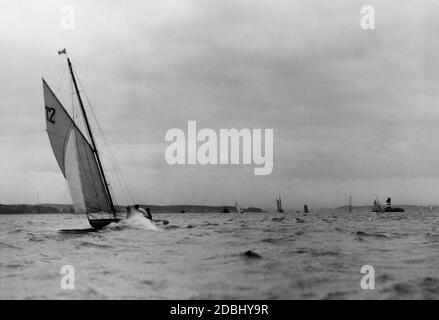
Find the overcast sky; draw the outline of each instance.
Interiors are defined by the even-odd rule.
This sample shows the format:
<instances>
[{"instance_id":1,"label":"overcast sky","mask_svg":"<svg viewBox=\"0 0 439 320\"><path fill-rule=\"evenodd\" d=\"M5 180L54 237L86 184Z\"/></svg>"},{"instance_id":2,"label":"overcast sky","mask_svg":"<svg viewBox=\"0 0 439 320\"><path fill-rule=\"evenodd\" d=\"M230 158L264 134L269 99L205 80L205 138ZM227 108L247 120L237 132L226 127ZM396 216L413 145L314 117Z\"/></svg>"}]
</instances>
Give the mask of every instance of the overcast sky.
<instances>
[{"instance_id":1,"label":"overcast sky","mask_svg":"<svg viewBox=\"0 0 439 320\"><path fill-rule=\"evenodd\" d=\"M392 196L395 203L439 204L439 4L434 1L322 1L234 0L166 1L40 1L7 0L0 3L0 79L2 86L0 97L0 203L34 203L38 191L41 202L71 203L68 190L51 149L46 132L41 79L42 75L71 111L71 100L65 57L57 55L57 50L66 47L129 187L137 202L153 204L230 204L236 197L243 206L275 207L274 197L281 193L287 208L300 208L306 201L311 207L345 205L350 193L355 204L369 204L375 196ZM199 128L269 128L274 130L274 169L270 176L253 176L253 165L192 165L170 166L165 162L165 132L172 128L187 129L187 120L196 120ZM365 3L375 6L375 30L362 30L360 9ZM62 5L73 5L75 9L75 29L60 28ZM123 203L124 197L112 178L119 201Z\"/></svg>"}]
</instances>

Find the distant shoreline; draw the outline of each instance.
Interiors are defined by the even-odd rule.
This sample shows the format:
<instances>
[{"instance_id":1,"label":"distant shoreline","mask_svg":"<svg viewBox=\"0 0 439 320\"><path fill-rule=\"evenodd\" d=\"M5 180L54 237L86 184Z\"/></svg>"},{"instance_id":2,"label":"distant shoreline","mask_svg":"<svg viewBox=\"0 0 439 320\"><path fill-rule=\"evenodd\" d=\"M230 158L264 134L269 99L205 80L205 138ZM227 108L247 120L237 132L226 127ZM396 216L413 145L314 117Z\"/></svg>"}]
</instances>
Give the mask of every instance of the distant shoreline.
<instances>
[{"instance_id":1,"label":"distant shoreline","mask_svg":"<svg viewBox=\"0 0 439 320\"><path fill-rule=\"evenodd\" d=\"M58 214L70 214L74 213L73 205L67 204L42 204L38 205L32 204L0 204L0 214L45 214L49 213ZM219 213L223 208L227 208L231 212L237 212L235 207L231 206L220 206L198 205L146 205L142 204L141 207L146 208L150 208L153 213L168 213L172 212L183 213L182 210L186 213ZM254 207L249 207L245 211L250 213L265 212L262 209ZM118 206L119 211L123 212L126 211L125 206Z\"/></svg>"},{"instance_id":2,"label":"distant shoreline","mask_svg":"<svg viewBox=\"0 0 439 320\"><path fill-rule=\"evenodd\" d=\"M0 204L0 214L74 214L73 204L49 204L45 203L40 205L30 204ZM167 213L220 213L223 208L227 208L231 212L237 212L235 206L222 206L200 205L149 205L141 204L141 208L149 208L154 214ZM406 209L414 209L435 210L439 209L438 205L427 206L425 205L399 205L395 204L394 206ZM268 212L264 210L256 207L250 207L243 210L249 213L257 213ZM356 206L352 206L353 211L360 210L372 209L372 205L360 205ZM344 210L348 211L349 206L345 205L335 208L318 209L317 211L328 210L328 211L337 210ZM118 212L126 212L126 207L124 206L118 206ZM303 210L298 210L293 208L287 209L283 211L300 212Z\"/></svg>"}]
</instances>

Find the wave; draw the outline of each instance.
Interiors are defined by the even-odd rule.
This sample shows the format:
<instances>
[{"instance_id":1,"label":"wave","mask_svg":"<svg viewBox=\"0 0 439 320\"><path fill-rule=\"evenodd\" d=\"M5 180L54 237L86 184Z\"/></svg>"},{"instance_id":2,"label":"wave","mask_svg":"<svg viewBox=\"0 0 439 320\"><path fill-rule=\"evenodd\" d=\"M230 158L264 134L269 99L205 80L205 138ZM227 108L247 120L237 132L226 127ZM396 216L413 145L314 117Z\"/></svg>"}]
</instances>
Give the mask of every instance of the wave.
<instances>
[{"instance_id":1,"label":"wave","mask_svg":"<svg viewBox=\"0 0 439 320\"><path fill-rule=\"evenodd\" d=\"M9 249L20 250L21 248L11 244L7 243L3 241L0 241L0 249Z\"/></svg>"},{"instance_id":2,"label":"wave","mask_svg":"<svg viewBox=\"0 0 439 320\"><path fill-rule=\"evenodd\" d=\"M116 228L116 230L119 224L119 228L122 227L126 227L134 229L138 229L156 231L163 231L159 227L141 214L136 212L134 212L134 214L128 219L122 220L118 225L114 224L112 224L108 227L112 228Z\"/></svg>"},{"instance_id":3,"label":"wave","mask_svg":"<svg viewBox=\"0 0 439 320\"><path fill-rule=\"evenodd\" d=\"M261 255L251 250L249 250L243 253L243 255L244 257L252 259L261 259L262 257Z\"/></svg>"},{"instance_id":4,"label":"wave","mask_svg":"<svg viewBox=\"0 0 439 320\"><path fill-rule=\"evenodd\" d=\"M280 241L283 239L264 238L266 239L262 239L261 242L271 243L275 243Z\"/></svg>"},{"instance_id":5,"label":"wave","mask_svg":"<svg viewBox=\"0 0 439 320\"><path fill-rule=\"evenodd\" d=\"M395 283L382 291L389 293L391 298L402 299L411 299L415 298L420 299L437 299L439 292L439 279L431 277L426 277L418 279L400 282Z\"/></svg>"},{"instance_id":6,"label":"wave","mask_svg":"<svg viewBox=\"0 0 439 320\"><path fill-rule=\"evenodd\" d=\"M341 256L341 253L337 251L327 251L315 249L308 249L302 248L292 251L291 252L291 253L296 254L309 254L313 257L319 257L328 256L337 257Z\"/></svg>"},{"instance_id":7,"label":"wave","mask_svg":"<svg viewBox=\"0 0 439 320\"><path fill-rule=\"evenodd\" d=\"M59 231L60 234L73 235L79 235L93 233L98 231L92 228L88 228L86 229L63 229Z\"/></svg>"},{"instance_id":8,"label":"wave","mask_svg":"<svg viewBox=\"0 0 439 320\"><path fill-rule=\"evenodd\" d=\"M425 243L432 243L439 242L439 234L434 234L427 232L425 236L425 237L428 241Z\"/></svg>"},{"instance_id":9,"label":"wave","mask_svg":"<svg viewBox=\"0 0 439 320\"><path fill-rule=\"evenodd\" d=\"M15 263L9 263L11 264L7 264L3 267L10 269L16 269L20 268L24 266L23 264Z\"/></svg>"},{"instance_id":10,"label":"wave","mask_svg":"<svg viewBox=\"0 0 439 320\"><path fill-rule=\"evenodd\" d=\"M107 249L113 249L114 247L110 245L102 244L95 243L90 241L84 241L82 242L81 242L77 245L76 246L77 249L87 247L85 248L90 248Z\"/></svg>"},{"instance_id":11,"label":"wave","mask_svg":"<svg viewBox=\"0 0 439 320\"><path fill-rule=\"evenodd\" d=\"M215 223L207 222L208 223L200 224L200 226L219 226L219 223Z\"/></svg>"},{"instance_id":12,"label":"wave","mask_svg":"<svg viewBox=\"0 0 439 320\"><path fill-rule=\"evenodd\" d=\"M28 241L33 242L41 242L45 241L45 238L41 236L33 235L31 235L28 239Z\"/></svg>"},{"instance_id":13,"label":"wave","mask_svg":"<svg viewBox=\"0 0 439 320\"><path fill-rule=\"evenodd\" d=\"M363 239L361 238L365 237L380 238L387 239L390 237L386 235L381 233L367 233L362 231L358 231L356 232L351 233L354 235L359 239Z\"/></svg>"},{"instance_id":14,"label":"wave","mask_svg":"<svg viewBox=\"0 0 439 320\"><path fill-rule=\"evenodd\" d=\"M261 242L270 243L275 243L283 241L295 241L294 236L290 235L287 235L283 237L271 238L267 238L261 239Z\"/></svg>"},{"instance_id":15,"label":"wave","mask_svg":"<svg viewBox=\"0 0 439 320\"><path fill-rule=\"evenodd\" d=\"M439 280L438 278L426 277L420 281L420 287L425 291L428 293L435 294L437 298L437 294L439 293Z\"/></svg>"},{"instance_id":16,"label":"wave","mask_svg":"<svg viewBox=\"0 0 439 320\"><path fill-rule=\"evenodd\" d=\"M11 233L18 233L25 232L25 229L21 228L17 228L19 229L16 229L12 231L8 232Z\"/></svg>"}]
</instances>

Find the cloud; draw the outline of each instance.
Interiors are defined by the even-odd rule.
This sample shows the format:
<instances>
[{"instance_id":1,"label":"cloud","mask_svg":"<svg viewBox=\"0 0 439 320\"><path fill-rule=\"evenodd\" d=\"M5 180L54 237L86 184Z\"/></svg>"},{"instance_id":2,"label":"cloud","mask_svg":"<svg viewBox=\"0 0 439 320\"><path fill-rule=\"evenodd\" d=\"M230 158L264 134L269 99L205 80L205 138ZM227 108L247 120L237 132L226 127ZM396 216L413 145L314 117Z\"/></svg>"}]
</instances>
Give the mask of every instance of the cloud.
<instances>
[{"instance_id":1,"label":"cloud","mask_svg":"<svg viewBox=\"0 0 439 320\"><path fill-rule=\"evenodd\" d=\"M159 203L228 203L235 197L248 204L269 207L275 194L286 194L286 204L292 206L309 199L320 205L335 205L344 201L349 190L362 190L357 199L367 202L377 189L416 201L426 201L435 192L422 189L422 180L438 178L439 145L435 140L439 118L438 99L438 23L433 13L439 6L433 1L418 2L416 6L400 1L372 1L376 12L376 30L366 32L360 28L360 1L220 1L150 1L125 2L122 10L119 2L72 1L77 19L75 30L64 30L59 27L61 2L44 1L37 6L28 1L2 2L1 12L9 12L0 21L0 37L5 48L0 64L2 84L0 130L3 151L0 170L2 177L0 202L18 202L34 199L34 188L41 189L48 202L70 202L64 181L54 174L58 169L45 133L40 76L44 76L71 111L72 96L64 58L56 56L56 50L66 46L96 115L131 190L138 202ZM164 157L166 131L172 128L186 128L188 120L196 120L199 128L274 128L275 146L274 171L270 177L252 177L252 166L167 166ZM7 185L11 183L17 187L13 191Z\"/></svg>"}]
</instances>

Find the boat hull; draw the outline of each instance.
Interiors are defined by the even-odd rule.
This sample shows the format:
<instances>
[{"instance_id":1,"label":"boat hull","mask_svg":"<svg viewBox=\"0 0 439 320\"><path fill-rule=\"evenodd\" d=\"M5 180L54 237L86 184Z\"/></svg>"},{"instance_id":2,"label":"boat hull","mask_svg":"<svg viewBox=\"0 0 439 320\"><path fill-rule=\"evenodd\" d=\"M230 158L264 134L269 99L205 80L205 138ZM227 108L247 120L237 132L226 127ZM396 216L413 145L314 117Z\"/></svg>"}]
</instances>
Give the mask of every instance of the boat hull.
<instances>
[{"instance_id":1,"label":"boat hull","mask_svg":"<svg viewBox=\"0 0 439 320\"><path fill-rule=\"evenodd\" d=\"M404 212L406 211L402 208L397 208L398 207L394 208L387 208L386 207L385 212Z\"/></svg>"},{"instance_id":2,"label":"boat hull","mask_svg":"<svg viewBox=\"0 0 439 320\"><path fill-rule=\"evenodd\" d=\"M387 208L379 210L374 209L371 211L377 213L394 212L404 212L406 211L402 208Z\"/></svg>"},{"instance_id":3,"label":"boat hull","mask_svg":"<svg viewBox=\"0 0 439 320\"><path fill-rule=\"evenodd\" d=\"M118 214L115 215L115 214L107 212L96 212L94 213L88 213L87 216L90 225L95 229L101 229L107 226L112 223L116 223L120 221L122 217Z\"/></svg>"},{"instance_id":4,"label":"boat hull","mask_svg":"<svg viewBox=\"0 0 439 320\"><path fill-rule=\"evenodd\" d=\"M119 219L91 219L89 218L88 220L90 224L94 229L98 230L103 228L114 222L116 222L116 223L120 221Z\"/></svg>"}]
</instances>

